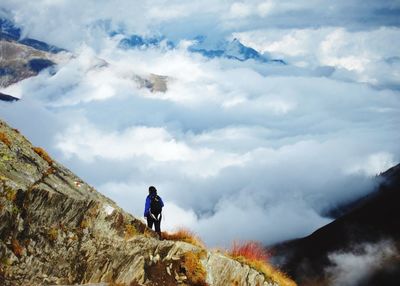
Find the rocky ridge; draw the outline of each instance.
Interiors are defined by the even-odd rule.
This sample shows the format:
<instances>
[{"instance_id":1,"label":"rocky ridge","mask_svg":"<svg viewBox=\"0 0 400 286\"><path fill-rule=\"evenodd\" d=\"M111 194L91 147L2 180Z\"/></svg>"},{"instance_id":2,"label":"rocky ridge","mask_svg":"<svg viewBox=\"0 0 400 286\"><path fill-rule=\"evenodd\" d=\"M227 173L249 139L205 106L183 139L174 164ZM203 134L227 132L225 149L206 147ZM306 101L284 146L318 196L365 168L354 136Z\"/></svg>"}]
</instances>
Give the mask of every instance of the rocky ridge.
<instances>
[{"instance_id":1,"label":"rocky ridge","mask_svg":"<svg viewBox=\"0 0 400 286\"><path fill-rule=\"evenodd\" d=\"M0 40L0 87L5 87L27 78L37 75L42 69L53 66L57 63L62 62L67 57L67 53L60 53L56 54L40 50L34 48L17 42L12 40Z\"/></svg>"},{"instance_id":2,"label":"rocky ridge","mask_svg":"<svg viewBox=\"0 0 400 286\"><path fill-rule=\"evenodd\" d=\"M182 285L279 285L270 278L250 267L226 256L185 242L162 240L158 240L155 233L147 228L142 222L124 211L108 198L102 195L67 169L52 159L43 149L32 146L30 142L15 129L11 128L0 119L0 285L73 285L89 283L100 283L106 285Z\"/></svg>"}]
</instances>

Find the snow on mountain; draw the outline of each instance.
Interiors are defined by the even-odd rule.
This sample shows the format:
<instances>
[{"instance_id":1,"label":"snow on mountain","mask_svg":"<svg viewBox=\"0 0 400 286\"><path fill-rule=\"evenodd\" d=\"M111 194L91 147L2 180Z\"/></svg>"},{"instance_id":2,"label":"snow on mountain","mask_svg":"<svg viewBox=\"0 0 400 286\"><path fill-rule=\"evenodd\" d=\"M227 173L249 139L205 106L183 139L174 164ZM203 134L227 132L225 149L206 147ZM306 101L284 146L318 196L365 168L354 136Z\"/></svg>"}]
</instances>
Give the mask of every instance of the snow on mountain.
<instances>
[{"instance_id":1,"label":"snow on mountain","mask_svg":"<svg viewBox=\"0 0 400 286\"><path fill-rule=\"evenodd\" d=\"M132 35L130 36L122 39L119 44L119 47L123 49L127 49L136 48L143 49L161 47L166 47L167 49L171 49L175 47L175 45L172 41L168 40L164 37L160 36L160 37L155 36L153 37L144 37L137 35Z\"/></svg>"},{"instance_id":2,"label":"snow on mountain","mask_svg":"<svg viewBox=\"0 0 400 286\"><path fill-rule=\"evenodd\" d=\"M212 45L205 45L206 36L198 36L194 38L193 43L187 48L189 52L200 54L207 58L224 58L242 61L250 60L251 59L263 63L270 63L287 64L282 59L271 59L261 54L252 48L244 45L236 38L230 41L225 41ZM160 48L173 49L178 45L163 36L145 37L137 35L132 35L124 38L119 43L119 47L123 49L137 49Z\"/></svg>"},{"instance_id":3,"label":"snow on mountain","mask_svg":"<svg viewBox=\"0 0 400 286\"><path fill-rule=\"evenodd\" d=\"M283 60L277 59L271 59L261 54L252 48L244 45L236 38L230 41L225 41L212 47L208 47L203 45L203 37L197 37L198 41L196 41L193 45L189 47L189 51L196 53L199 53L208 58L212 58L221 57L240 61L244 61L252 59L259 62L266 63L273 63L286 64Z\"/></svg>"}]
</instances>

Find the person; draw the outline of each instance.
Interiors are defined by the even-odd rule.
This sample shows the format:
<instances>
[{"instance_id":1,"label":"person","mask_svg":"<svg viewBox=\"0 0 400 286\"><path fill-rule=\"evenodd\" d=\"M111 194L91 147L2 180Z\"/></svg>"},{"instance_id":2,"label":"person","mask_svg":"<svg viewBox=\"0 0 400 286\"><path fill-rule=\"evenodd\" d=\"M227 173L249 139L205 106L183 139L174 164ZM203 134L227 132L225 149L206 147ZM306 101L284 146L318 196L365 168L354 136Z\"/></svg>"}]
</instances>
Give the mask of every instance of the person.
<instances>
[{"instance_id":1,"label":"person","mask_svg":"<svg viewBox=\"0 0 400 286\"><path fill-rule=\"evenodd\" d=\"M149 189L149 194L146 198L144 214L144 216L147 220L147 223L148 227L152 229L154 223L155 229L155 231L159 236L161 239L161 229L162 209L164 206L164 204L160 196L157 195L157 190L154 186L150 186Z\"/></svg>"}]
</instances>

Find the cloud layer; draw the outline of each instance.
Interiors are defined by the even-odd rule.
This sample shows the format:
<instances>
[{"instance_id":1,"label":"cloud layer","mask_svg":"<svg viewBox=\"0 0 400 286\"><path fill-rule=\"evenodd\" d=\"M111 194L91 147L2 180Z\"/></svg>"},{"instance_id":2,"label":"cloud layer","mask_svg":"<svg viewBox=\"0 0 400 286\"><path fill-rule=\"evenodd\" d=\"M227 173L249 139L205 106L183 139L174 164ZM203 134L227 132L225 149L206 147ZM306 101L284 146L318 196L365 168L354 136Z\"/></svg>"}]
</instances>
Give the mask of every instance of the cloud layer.
<instances>
[{"instance_id":1,"label":"cloud layer","mask_svg":"<svg viewBox=\"0 0 400 286\"><path fill-rule=\"evenodd\" d=\"M133 5L131 1L120 1L118 6L103 2L85 1L77 11L77 1L39 1L34 4L6 0L2 6L22 26L29 35L70 49L74 56L59 66L55 76L46 72L10 87L3 92L21 97L22 101L12 104L0 103L0 113L3 118L26 134L37 145L44 146L52 155L133 214L141 217L148 186L155 185L166 203L163 225L169 230L182 225L192 228L210 245L229 245L233 239L256 239L269 243L305 235L331 220L322 216L330 208L368 193L374 186L373 176L398 162L400 158L398 127L400 123L399 64L398 42L399 30L395 17L390 16L400 7L395 0L392 4L376 4L373 0L361 6L360 1L342 1L328 5L326 1L257 1L212 3L208 1L180 2L150 1ZM261 53L284 59L289 65L276 65L249 60L244 62L220 58L210 59L187 51L188 42L201 33L212 43L236 37ZM127 34L162 34L174 40L178 46L174 49L156 48L124 50L117 47L120 36L112 37L108 35L112 29ZM154 93L138 87L135 76L146 76L152 73L168 76L168 92ZM357 9L368 21L363 21L352 14Z\"/></svg>"},{"instance_id":2,"label":"cloud layer","mask_svg":"<svg viewBox=\"0 0 400 286\"><path fill-rule=\"evenodd\" d=\"M382 269L388 269L396 263L399 258L399 254L393 241L387 240L383 240L376 243L366 243L359 246L351 251L345 252L335 252L330 254L329 257L332 265L325 270L327 276L330 280L330 285L334 286L339 285L347 286L360 285L365 284L373 273Z\"/></svg>"}]
</instances>

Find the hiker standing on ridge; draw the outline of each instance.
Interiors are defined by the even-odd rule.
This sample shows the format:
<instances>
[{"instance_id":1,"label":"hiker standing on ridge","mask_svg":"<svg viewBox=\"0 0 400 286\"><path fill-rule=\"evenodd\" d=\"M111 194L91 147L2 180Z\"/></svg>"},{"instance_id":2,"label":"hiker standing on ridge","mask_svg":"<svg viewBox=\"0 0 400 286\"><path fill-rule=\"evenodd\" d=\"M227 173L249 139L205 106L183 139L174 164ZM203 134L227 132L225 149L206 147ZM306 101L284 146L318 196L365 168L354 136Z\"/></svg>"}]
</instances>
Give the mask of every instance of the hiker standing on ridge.
<instances>
[{"instance_id":1,"label":"hiker standing on ridge","mask_svg":"<svg viewBox=\"0 0 400 286\"><path fill-rule=\"evenodd\" d=\"M154 186L150 186L149 189L149 194L146 199L145 205L144 216L147 220L147 224L149 228L152 228L153 224L155 225L155 230L157 234L158 232L158 234L161 239L161 231L160 227L162 215L162 209L164 205L164 204L160 196L157 195L157 190Z\"/></svg>"}]
</instances>

